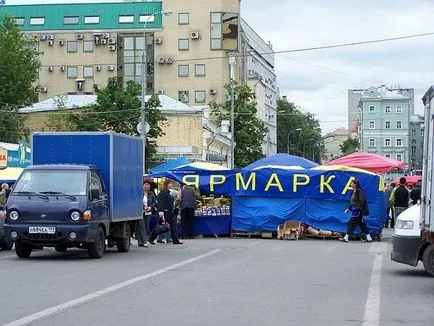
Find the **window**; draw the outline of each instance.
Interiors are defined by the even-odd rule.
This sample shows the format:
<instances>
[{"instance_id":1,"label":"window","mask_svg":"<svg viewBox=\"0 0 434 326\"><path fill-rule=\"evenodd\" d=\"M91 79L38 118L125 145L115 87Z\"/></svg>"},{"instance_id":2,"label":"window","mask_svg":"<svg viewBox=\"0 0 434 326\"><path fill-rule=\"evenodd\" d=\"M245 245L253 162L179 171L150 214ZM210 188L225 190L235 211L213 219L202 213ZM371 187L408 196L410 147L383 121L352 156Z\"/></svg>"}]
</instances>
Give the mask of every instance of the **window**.
<instances>
[{"instance_id":1,"label":"window","mask_svg":"<svg viewBox=\"0 0 434 326\"><path fill-rule=\"evenodd\" d=\"M391 107L389 106L385 106L385 113L391 113Z\"/></svg>"},{"instance_id":2,"label":"window","mask_svg":"<svg viewBox=\"0 0 434 326\"><path fill-rule=\"evenodd\" d=\"M79 17L77 16L65 16L64 19L64 24L67 25L74 25L79 23Z\"/></svg>"},{"instance_id":3,"label":"window","mask_svg":"<svg viewBox=\"0 0 434 326\"><path fill-rule=\"evenodd\" d=\"M94 42L92 41L84 41L83 44L83 52L93 52L93 50Z\"/></svg>"},{"instance_id":4,"label":"window","mask_svg":"<svg viewBox=\"0 0 434 326\"><path fill-rule=\"evenodd\" d=\"M402 161L402 155L401 154L397 154L396 156L396 160L398 161Z\"/></svg>"},{"instance_id":5,"label":"window","mask_svg":"<svg viewBox=\"0 0 434 326\"><path fill-rule=\"evenodd\" d=\"M178 16L178 24L181 25L189 24L189 13L179 13Z\"/></svg>"},{"instance_id":6,"label":"window","mask_svg":"<svg viewBox=\"0 0 434 326\"><path fill-rule=\"evenodd\" d=\"M424 131L422 130L421 129L421 133L420 133L423 138L424 135Z\"/></svg>"},{"instance_id":7,"label":"window","mask_svg":"<svg viewBox=\"0 0 434 326\"><path fill-rule=\"evenodd\" d=\"M206 92L203 90L197 90L199 91L195 91L195 102L198 103L205 103L206 97Z\"/></svg>"},{"instance_id":8,"label":"window","mask_svg":"<svg viewBox=\"0 0 434 326\"><path fill-rule=\"evenodd\" d=\"M85 16L84 19L84 23L87 24L99 24L100 20L100 17L98 16Z\"/></svg>"},{"instance_id":9,"label":"window","mask_svg":"<svg viewBox=\"0 0 434 326\"><path fill-rule=\"evenodd\" d=\"M375 122L374 121L370 121L369 124L369 129L375 129Z\"/></svg>"},{"instance_id":10,"label":"window","mask_svg":"<svg viewBox=\"0 0 434 326\"><path fill-rule=\"evenodd\" d=\"M215 13L211 13L210 21L211 21L210 25L211 35L211 50L217 50L222 49L222 15L221 13L217 13L213 12Z\"/></svg>"},{"instance_id":11,"label":"window","mask_svg":"<svg viewBox=\"0 0 434 326\"><path fill-rule=\"evenodd\" d=\"M188 77L189 75L189 65L178 65L178 76L181 77Z\"/></svg>"},{"instance_id":12,"label":"window","mask_svg":"<svg viewBox=\"0 0 434 326\"><path fill-rule=\"evenodd\" d=\"M187 103L189 102L189 91L179 91L178 94L178 99L180 102Z\"/></svg>"},{"instance_id":13,"label":"window","mask_svg":"<svg viewBox=\"0 0 434 326\"><path fill-rule=\"evenodd\" d=\"M369 109L369 113L375 113L375 106L370 106Z\"/></svg>"},{"instance_id":14,"label":"window","mask_svg":"<svg viewBox=\"0 0 434 326\"><path fill-rule=\"evenodd\" d=\"M414 138L412 141L413 146L414 145L416 144L416 140Z\"/></svg>"},{"instance_id":15,"label":"window","mask_svg":"<svg viewBox=\"0 0 434 326\"><path fill-rule=\"evenodd\" d=\"M24 25L25 19L22 17L16 17L15 20L16 25L20 26Z\"/></svg>"},{"instance_id":16,"label":"window","mask_svg":"<svg viewBox=\"0 0 434 326\"><path fill-rule=\"evenodd\" d=\"M387 138L384 140L385 147L390 147L391 145L391 139Z\"/></svg>"},{"instance_id":17,"label":"window","mask_svg":"<svg viewBox=\"0 0 434 326\"><path fill-rule=\"evenodd\" d=\"M198 77L204 77L205 75L205 64L195 64L195 76Z\"/></svg>"},{"instance_id":18,"label":"window","mask_svg":"<svg viewBox=\"0 0 434 326\"><path fill-rule=\"evenodd\" d=\"M390 158L391 157L390 154L385 154L385 156L386 158Z\"/></svg>"},{"instance_id":19,"label":"window","mask_svg":"<svg viewBox=\"0 0 434 326\"><path fill-rule=\"evenodd\" d=\"M86 78L93 78L94 74L94 70L93 66L85 66L83 70L83 76Z\"/></svg>"},{"instance_id":20,"label":"window","mask_svg":"<svg viewBox=\"0 0 434 326\"><path fill-rule=\"evenodd\" d=\"M77 51L77 41L68 41L67 44L67 52L70 53L76 53Z\"/></svg>"},{"instance_id":21,"label":"window","mask_svg":"<svg viewBox=\"0 0 434 326\"><path fill-rule=\"evenodd\" d=\"M369 147L375 147L375 138L370 138L369 141Z\"/></svg>"},{"instance_id":22,"label":"window","mask_svg":"<svg viewBox=\"0 0 434 326\"><path fill-rule=\"evenodd\" d=\"M416 135L416 130L412 130L411 134L414 138Z\"/></svg>"},{"instance_id":23,"label":"window","mask_svg":"<svg viewBox=\"0 0 434 326\"><path fill-rule=\"evenodd\" d=\"M189 50L189 39L178 39L178 49L181 50Z\"/></svg>"},{"instance_id":24,"label":"window","mask_svg":"<svg viewBox=\"0 0 434 326\"><path fill-rule=\"evenodd\" d=\"M76 67L68 67L67 70L67 77L70 78L77 78L78 72L78 68Z\"/></svg>"},{"instance_id":25,"label":"window","mask_svg":"<svg viewBox=\"0 0 434 326\"><path fill-rule=\"evenodd\" d=\"M385 125L385 129L390 129L391 128L391 124L390 121L386 121Z\"/></svg>"},{"instance_id":26,"label":"window","mask_svg":"<svg viewBox=\"0 0 434 326\"><path fill-rule=\"evenodd\" d=\"M412 157L415 157L416 155L416 146L412 146L411 149L411 153Z\"/></svg>"},{"instance_id":27,"label":"window","mask_svg":"<svg viewBox=\"0 0 434 326\"><path fill-rule=\"evenodd\" d=\"M396 108L396 113L402 113L402 106L401 105L397 105Z\"/></svg>"},{"instance_id":28,"label":"window","mask_svg":"<svg viewBox=\"0 0 434 326\"><path fill-rule=\"evenodd\" d=\"M103 184L99 175L95 172L91 172L90 184L89 188L91 189L89 190L98 190L101 196L104 195L104 189Z\"/></svg>"},{"instance_id":29,"label":"window","mask_svg":"<svg viewBox=\"0 0 434 326\"><path fill-rule=\"evenodd\" d=\"M140 15L139 18L139 23L146 23L144 22L150 23L155 21L155 15Z\"/></svg>"},{"instance_id":30,"label":"window","mask_svg":"<svg viewBox=\"0 0 434 326\"><path fill-rule=\"evenodd\" d=\"M401 121L397 121L396 125L397 129L402 129L402 122Z\"/></svg>"},{"instance_id":31,"label":"window","mask_svg":"<svg viewBox=\"0 0 434 326\"><path fill-rule=\"evenodd\" d=\"M45 23L45 17L34 17L30 18L30 25L44 25Z\"/></svg>"},{"instance_id":32,"label":"window","mask_svg":"<svg viewBox=\"0 0 434 326\"><path fill-rule=\"evenodd\" d=\"M134 23L134 16L132 15L120 15L119 18L118 22L121 23Z\"/></svg>"},{"instance_id":33,"label":"window","mask_svg":"<svg viewBox=\"0 0 434 326\"><path fill-rule=\"evenodd\" d=\"M396 145L397 147L401 147L403 144L403 140L401 139L396 139Z\"/></svg>"}]
</instances>

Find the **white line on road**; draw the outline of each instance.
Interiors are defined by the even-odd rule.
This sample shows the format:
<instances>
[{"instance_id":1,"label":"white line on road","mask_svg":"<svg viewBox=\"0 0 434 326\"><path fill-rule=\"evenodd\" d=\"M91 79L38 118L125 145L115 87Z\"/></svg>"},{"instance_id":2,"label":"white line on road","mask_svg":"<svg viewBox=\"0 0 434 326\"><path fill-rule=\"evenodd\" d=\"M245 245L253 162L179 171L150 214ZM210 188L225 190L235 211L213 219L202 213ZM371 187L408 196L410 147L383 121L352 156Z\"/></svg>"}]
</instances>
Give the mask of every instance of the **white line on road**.
<instances>
[{"instance_id":1,"label":"white line on road","mask_svg":"<svg viewBox=\"0 0 434 326\"><path fill-rule=\"evenodd\" d=\"M380 284L382 269L383 255L378 253L374 260L368 292L367 299L365 307L364 319L363 326L379 326L380 310ZM386 248L387 250L387 243Z\"/></svg>"},{"instance_id":2,"label":"white line on road","mask_svg":"<svg viewBox=\"0 0 434 326\"><path fill-rule=\"evenodd\" d=\"M16 257L16 255L9 255L7 256L1 256L0 259L5 259L9 258Z\"/></svg>"},{"instance_id":3,"label":"white line on road","mask_svg":"<svg viewBox=\"0 0 434 326\"><path fill-rule=\"evenodd\" d=\"M386 254L388 251L388 243L384 242L373 242L370 247L369 252L369 253L382 254Z\"/></svg>"},{"instance_id":4,"label":"white line on road","mask_svg":"<svg viewBox=\"0 0 434 326\"><path fill-rule=\"evenodd\" d=\"M106 288L72 300L21 318L3 325L4 326L19 326L27 324L46 317L67 309L84 303L99 297L121 289L134 284L159 275L205 258L222 251L222 249L217 249L195 257L158 270L147 274L142 275Z\"/></svg>"}]
</instances>

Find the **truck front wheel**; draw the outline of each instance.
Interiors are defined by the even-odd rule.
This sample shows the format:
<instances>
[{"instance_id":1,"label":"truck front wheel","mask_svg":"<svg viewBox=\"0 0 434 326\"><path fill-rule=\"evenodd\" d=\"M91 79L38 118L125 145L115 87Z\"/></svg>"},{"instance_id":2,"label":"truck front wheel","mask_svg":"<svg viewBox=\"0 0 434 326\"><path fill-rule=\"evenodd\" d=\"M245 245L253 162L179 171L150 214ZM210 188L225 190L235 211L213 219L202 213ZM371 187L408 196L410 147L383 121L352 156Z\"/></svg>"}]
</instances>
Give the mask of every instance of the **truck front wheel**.
<instances>
[{"instance_id":1,"label":"truck front wheel","mask_svg":"<svg viewBox=\"0 0 434 326\"><path fill-rule=\"evenodd\" d=\"M425 270L427 274L433 277L434 277L434 244L430 244L424 251L422 259Z\"/></svg>"},{"instance_id":2,"label":"truck front wheel","mask_svg":"<svg viewBox=\"0 0 434 326\"><path fill-rule=\"evenodd\" d=\"M16 255L20 258L29 258L32 252L33 248L30 244L24 243L20 241L16 241L18 242L15 242L15 249Z\"/></svg>"},{"instance_id":3,"label":"truck front wheel","mask_svg":"<svg viewBox=\"0 0 434 326\"><path fill-rule=\"evenodd\" d=\"M89 244L88 251L89 256L94 259L97 259L102 257L104 253L105 247L105 236L104 231L102 227L98 227L97 236L95 240L95 242Z\"/></svg>"},{"instance_id":4,"label":"truck front wheel","mask_svg":"<svg viewBox=\"0 0 434 326\"><path fill-rule=\"evenodd\" d=\"M124 234L123 232L123 237L121 238L116 239L116 243L118 251L121 252L128 252L130 248L131 240L131 231L130 227L128 223L125 223Z\"/></svg>"}]
</instances>

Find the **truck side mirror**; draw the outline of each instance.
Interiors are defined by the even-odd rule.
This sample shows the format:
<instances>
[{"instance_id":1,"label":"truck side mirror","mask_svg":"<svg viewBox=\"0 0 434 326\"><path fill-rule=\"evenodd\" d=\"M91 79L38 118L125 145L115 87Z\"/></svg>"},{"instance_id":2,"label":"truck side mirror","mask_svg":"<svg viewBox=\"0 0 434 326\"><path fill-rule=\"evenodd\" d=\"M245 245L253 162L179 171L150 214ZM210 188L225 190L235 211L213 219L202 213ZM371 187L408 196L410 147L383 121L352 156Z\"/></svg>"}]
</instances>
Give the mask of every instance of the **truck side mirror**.
<instances>
[{"instance_id":1,"label":"truck side mirror","mask_svg":"<svg viewBox=\"0 0 434 326\"><path fill-rule=\"evenodd\" d=\"M100 194L99 189L91 189L90 192L91 201L95 200L100 199Z\"/></svg>"}]
</instances>

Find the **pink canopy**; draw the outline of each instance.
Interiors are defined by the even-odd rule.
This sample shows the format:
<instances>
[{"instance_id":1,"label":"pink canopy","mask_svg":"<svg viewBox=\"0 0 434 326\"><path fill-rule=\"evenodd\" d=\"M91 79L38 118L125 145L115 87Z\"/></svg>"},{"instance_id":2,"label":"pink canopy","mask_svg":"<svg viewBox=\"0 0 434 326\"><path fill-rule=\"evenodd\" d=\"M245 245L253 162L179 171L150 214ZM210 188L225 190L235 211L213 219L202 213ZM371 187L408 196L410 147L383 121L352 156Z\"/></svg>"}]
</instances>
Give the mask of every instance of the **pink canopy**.
<instances>
[{"instance_id":1,"label":"pink canopy","mask_svg":"<svg viewBox=\"0 0 434 326\"><path fill-rule=\"evenodd\" d=\"M418 181L422 179L422 177L420 176L403 176L406 180L408 186L412 186L416 184ZM396 184L399 184L399 181L401 177L396 177L392 182Z\"/></svg>"},{"instance_id":2,"label":"pink canopy","mask_svg":"<svg viewBox=\"0 0 434 326\"><path fill-rule=\"evenodd\" d=\"M349 155L327 162L326 165L343 165L351 167L354 167L370 171L376 173L386 173L393 169L399 169L403 170L405 168L405 164L403 162L394 160L386 157L370 153L362 152L356 152Z\"/></svg>"}]
</instances>

